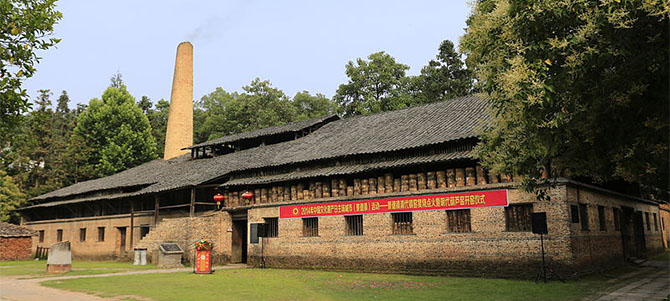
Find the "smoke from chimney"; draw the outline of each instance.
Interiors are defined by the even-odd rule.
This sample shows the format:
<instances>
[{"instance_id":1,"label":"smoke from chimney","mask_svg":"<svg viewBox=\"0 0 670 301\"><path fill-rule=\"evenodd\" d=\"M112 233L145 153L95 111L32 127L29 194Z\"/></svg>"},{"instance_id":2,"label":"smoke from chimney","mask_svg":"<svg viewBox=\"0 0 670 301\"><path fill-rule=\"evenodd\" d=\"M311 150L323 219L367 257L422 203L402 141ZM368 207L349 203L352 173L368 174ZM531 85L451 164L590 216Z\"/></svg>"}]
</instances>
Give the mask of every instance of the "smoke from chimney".
<instances>
[{"instance_id":1,"label":"smoke from chimney","mask_svg":"<svg viewBox=\"0 0 670 301\"><path fill-rule=\"evenodd\" d=\"M175 65L167 127L164 152L164 160L168 160L190 152L181 149L192 145L193 141L193 45L189 42L183 42L178 45Z\"/></svg>"}]
</instances>

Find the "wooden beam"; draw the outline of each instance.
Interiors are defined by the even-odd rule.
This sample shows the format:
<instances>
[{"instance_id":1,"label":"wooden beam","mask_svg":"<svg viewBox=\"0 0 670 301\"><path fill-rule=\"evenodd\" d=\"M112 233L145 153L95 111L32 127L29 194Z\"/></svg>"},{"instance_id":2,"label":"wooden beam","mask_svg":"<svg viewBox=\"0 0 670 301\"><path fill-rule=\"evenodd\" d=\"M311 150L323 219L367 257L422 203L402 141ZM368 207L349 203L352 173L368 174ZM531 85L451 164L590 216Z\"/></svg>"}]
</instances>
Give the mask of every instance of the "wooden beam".
<instances>
[{"instance_id":1,"label":"wooden beam","mask_svg":"<svg viewBox=\"0 0 670 301\"><path fill-rule=\"evenodd\" d=\"M198 205L207 205L216 206L216 203L202 202L196 202L193 204Z\"/></svg>"},{"instance_id":2,"label":"wooden beam","mask_svg":"<svg viewBox=\"0 0 670 301\"><path fill-rule=\"evenodd\" d=\"M164 209L179 208L188 207L192 205L190 204L181 204L179 205L175 205L159 207L159 209Z\"/></svg>"},{"instance_id":3,"label":"wooden beam","mask_svg":"<svg viewBox=\"0 0 670 301\"><path fill-rule=\"evenodd\" d=\"M132 199L130 201L130 211L131 209L130 216L130 247L131 251L133 249L134 237L134 203Z\"/></svg>"},{"instance_id":4,"label":"wooden beam","mask_svg":"<svg viewBox=\"0 0 670 301\"><path fill-rule=\"evenodd\" d=\"M191 217L193 217L195 213L195 206L196 190L195 186L191 188L190 208L189 215Z\"/></svg>"},{"instance_id":5,"label":"wooden beam","mask_svg":"<svg viewBox=\"0 0 670 301\"><path fill-rule=\"evenodd\" d=\"M158 195L154 195L155 199L154 216L154 227L157 225L159 216L159 199Z\"/></svg>"}]
</instances>

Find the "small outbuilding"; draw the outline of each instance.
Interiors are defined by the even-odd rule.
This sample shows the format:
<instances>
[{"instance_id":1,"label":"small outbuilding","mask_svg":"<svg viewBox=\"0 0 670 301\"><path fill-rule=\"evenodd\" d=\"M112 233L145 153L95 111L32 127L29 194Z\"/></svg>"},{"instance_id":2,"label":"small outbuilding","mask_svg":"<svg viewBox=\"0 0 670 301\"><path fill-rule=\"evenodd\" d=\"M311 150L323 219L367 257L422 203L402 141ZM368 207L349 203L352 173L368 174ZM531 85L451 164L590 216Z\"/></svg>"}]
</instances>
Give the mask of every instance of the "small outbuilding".
<instances>
[{"instance_id":1,"label":"small outbuilding","mask_svg":"<svg viewBox=\"0 0 670 301\"><path fill-rule=\"evenodd\" d=\"M31 258L32 237L37 235L37 231L24 227L3 222L0 222L0 261L17 260L23 260Z\"/></svg>"}]
</instances>

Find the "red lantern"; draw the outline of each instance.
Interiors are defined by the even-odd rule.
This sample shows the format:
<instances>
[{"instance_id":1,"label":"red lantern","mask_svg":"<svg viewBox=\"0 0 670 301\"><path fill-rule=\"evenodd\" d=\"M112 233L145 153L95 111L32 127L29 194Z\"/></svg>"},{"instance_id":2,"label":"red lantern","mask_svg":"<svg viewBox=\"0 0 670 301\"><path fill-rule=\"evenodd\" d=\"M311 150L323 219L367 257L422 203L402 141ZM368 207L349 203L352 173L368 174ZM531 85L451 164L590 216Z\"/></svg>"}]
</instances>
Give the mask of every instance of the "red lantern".
<instances>
[{"instance_id":1,"label":"red lantern","mask_svg":"<svg viewBox=\"0 0 670 301\"><path fill-rule=\"evenodd\" d=\"M244 199L249 200L251 200L253 197L253 193L252 193L248 191L247 191L245 192L240 196Z\"/></svg>"},{"instance_id":2,"label":"red lantern","mask_svg":"<svg viewBox=\"0 0 670 301\"><path fill-rule=\"evenodd\" d=\"M220 206L221 202L223 202L224 201L226 197L223 195L219 193L213 196L214 201L216 201L217 206Z\"/></svg>"}]
</instances>

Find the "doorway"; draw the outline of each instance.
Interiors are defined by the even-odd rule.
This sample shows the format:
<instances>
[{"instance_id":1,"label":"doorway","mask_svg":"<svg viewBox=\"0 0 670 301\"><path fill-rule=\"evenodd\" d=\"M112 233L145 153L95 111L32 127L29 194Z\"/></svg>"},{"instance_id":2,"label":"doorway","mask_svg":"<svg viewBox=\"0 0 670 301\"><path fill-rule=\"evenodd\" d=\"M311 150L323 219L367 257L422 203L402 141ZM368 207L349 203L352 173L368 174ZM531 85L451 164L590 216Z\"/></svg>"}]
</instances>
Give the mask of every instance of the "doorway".
<instances>
[{"instance_id":1,"label":"doorway","mask_svg":"<svg viewBox=\"0 0 670 301\"><path fill-rule=\"evenodd\" d=\"M122 256L125 254L126 250L126 241L127 237L126 232L127 227L117 227L118 233L118 244L117 242L118 250L119 250L117 255Z\"/></svg>"},{"instance_id":2,"label":"doorway","mask_svg":"<svg viewBox=\"0 0 670 301\"><path fill-rule=\"evenodd\" d=\"M243 211L244 212L239 212L231 213L232 217L232 230L231 263L247 263L247 212Z\"/></svg>"},{"instance_id":3,"label":"doorway","mask_svg":"<svg viewBox=\"0 0 670 301\"><path fill-rule=\"evenodd\" d=\"M644 256L646 252L646 243L644 235L644 229L642 217L642 213L634 210L634 208L622 206L621 225L621 235L624 258L628 259L632 257L636 258Z\"/></svg>"}]
</instances>

